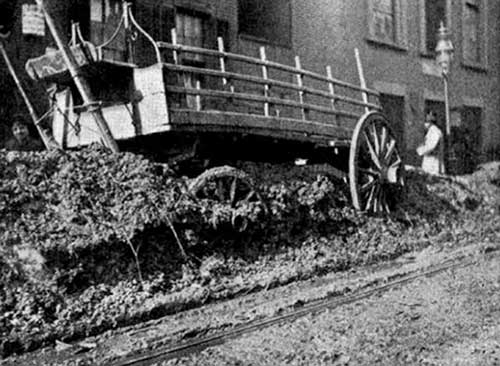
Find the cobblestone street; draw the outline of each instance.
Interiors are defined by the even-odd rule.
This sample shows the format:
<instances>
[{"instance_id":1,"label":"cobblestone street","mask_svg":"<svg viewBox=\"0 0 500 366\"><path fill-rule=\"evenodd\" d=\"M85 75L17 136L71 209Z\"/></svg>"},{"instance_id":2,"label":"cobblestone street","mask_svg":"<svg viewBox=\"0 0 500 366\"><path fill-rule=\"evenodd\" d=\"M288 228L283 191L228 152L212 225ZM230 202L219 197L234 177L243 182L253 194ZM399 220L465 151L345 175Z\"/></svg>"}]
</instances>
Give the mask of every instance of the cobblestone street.
<instances>
[{"instance_id":1,"label":"cobblestone street","mask_svg":"<svg viewBox=\"0 0 500 366\"><path fill-rule=\"evenodd\" d=\"M270 328L204 351L198 355L163 363L162 365L462 365L500 365L500 262L497 258L474 267L460 269L422 280L371 298L333 310L302 318L292 323Z\"/></svg>"}]
</instances>

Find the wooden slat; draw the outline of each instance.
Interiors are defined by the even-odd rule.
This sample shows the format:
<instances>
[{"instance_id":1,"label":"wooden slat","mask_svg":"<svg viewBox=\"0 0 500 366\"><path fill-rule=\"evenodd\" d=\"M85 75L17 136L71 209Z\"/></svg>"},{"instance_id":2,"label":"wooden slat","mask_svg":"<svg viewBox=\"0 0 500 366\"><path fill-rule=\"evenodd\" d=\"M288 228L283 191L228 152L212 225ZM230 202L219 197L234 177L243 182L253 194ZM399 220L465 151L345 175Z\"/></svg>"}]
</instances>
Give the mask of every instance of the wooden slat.
<instances>
[{"instance_id":1,"label":"wooden slat","mask_svg":"<svg viewBox=\"0 0 500 366\"><path fill-rule=\"evenodd\" d=\"M292 74L298 73L295 67L282 64L268 60L264 61L257 58L228 52L221 52L217 50L212 50L184 45L172 44L164 42L156 42L157 46L160 48L175 50L185 52L195 53L215 57L224 57L228 60L238 61L261 66L266 66L266 67L288 72ZM303 75L310 77L319 81L328 81L334 83L335 85L357 91L362 91L372 95L378 96L379 94L376 90L365 88L333 78L328 78L323 75L307 70L303 70Z\"/></svg>"},{"instance_id":2,"label":"wooden slat","mask_svg":"<svg viewBox=\"0 0 500 366\"><path fill-rule=\"evenodd\" d=\"M299 88L299 101L302 106L301 110L302 118L303 120L307 120L307 114L308 110L304 108L305 102L305 98L304 93L305 95L303 84L303 76L301 72L300 73L301 67L301 65L299 56L295 56L295 64L298 71L296 75L297 84Z\"/></svg>"},{"instance_id":3,"label":"wooden slat","mask_svg":"<svg viewBox=\"0 0 500 366\"><path fill-rule=\"evenodd\" d=\"M224 56L220 56L219 58L220 70L222 74L226 74L226 59ZM223 38L219 37L217 38L218 48L219 52L224 53L224 43ZM226 76L222 76L222 83L223 87L227 87L229 84L229 80Z\"/></svg>"},{"instance_id":4,"label":"wooden slat","mask_svg":"<svg viewBox=\"0 0 500 366\"><path fill-rule=\"evenodd\" d=\"M231 112L211 111L197 111L182 109L171 109L171 126L185 125L186 126L193 125L197 126L196 130L199 131L203 130L203 126L210 128L217 126L223 129L220 131L229 131L245 133L261 133L265 135L272 131L295 139L300 135L307 141L314 137L324 141L326 145L333 139L338 140L340 145L342 141L348 141L352 134L352 129L336 126L330 124L271 116L270 117Z\"/></svg>"},{"instance_id":5,"label":"wooden slat","mask_svg":"<svg viewBox=\"0 0 500 366\"><path fill-rule=\"evenodd\" d=\"M196 80L196 89L198 92L195 96L195 102L197 112L202 110L201 97L201 85L200 80Z\"/></svg>"},{"instance_id":6,"label":"wooden slat","mask_svg":"<svg viewBox=\"0 0 500 366\"><path fill-rule=\"evenodd\" d=\"M171 86L167 86L167 92L181 94L200 95L209 97L230 98L256 102L273 104L298 108L304 108L330 115L341 116L354 119L359 119L359 114L339 110L334 111L330 108L306 103L302 104L300 102L289 100L244 93L234 93L223 91L202 89L200 90L189 88Z\"/></svg>"},{"instance_id":7,"label":"wooden slat","mask_svg":"<svg viewBox=\"0 0 500 366\"><path fill-rule=\"evenodd\" d=\"M359 51L356 47L355 49L355 55L358 72L360 81L360 84L363 89L361 95L362 93L362 99L364 103L368 103L368 93L363 90L366 88L366 81L365 81L363 69L360 56ZM369 111L368 107L365 107L365 112L368 113Z\"/></svg>"},{"instance_id":8,"label":"wooden slat","mask_svg":"<svg viewBox=\"0 0 500 366\"><path fill-rule=\"evenodd\" d=\"M336 111L337 110L336 101L335 88L333 83L329 81L328 84L329 93L331 97L330 102L331 102L332 110ZM327 66L326 68L327 76L328 79L332 79L332 71L331 66ZM337 123L339 122L337 121L336 121Z\"/></svg>"},{"instance_id":9,"label":"wooden slat","mask_svg":"<svg viewBox=\"0 0 500 366\"><path fill-rule=\"evenodd\" d=\"M306 87L299 87L298 85L282 81L272 79L264 80L262 78L254 76L227 72L223 72L216 70L183 65L163 64L166 69L168 70L180 72L187 72L198 73L203 75L212 76L225 77L229 79L245 81L261 85L268 84L272 86L279 87L296 91L300 91L301 90L309 94L324 97L330 99L332 95L328 92ZM379 105L372 103L365 104L363 101L341 95L335 95L335 99L338 101L369 108L379 110L381 109Z\"/></svg>"},{"instance_id":10,"label":"wooden slat","mask_svg":"<svg viewBox=\"0 0 500 366\"><path fill-rule=\"evenodd\" d=\"M172 51L173 56L174 64L179 64L179 51L178 53L179 48L177 46L177 35L176 30L174 27L171 31L172 45L173 46Z\"/></svg>"},{"instance_id":11,"label":"wooden slat","mask_svg":"<svg viewBox=\"0 0 500 366\"><path fill-rule=\"evenodd\" d=\"M268 77L267 65L262 65L261 69L262 71L262 78L264 81L264 98L265 96L264 105L264 113L265 117L270 115L270 106L269 102L270 98L270 85L267 83ZM265 62L266 60L266 54L265 47L260 47L260 54L261 60Z\"/></svg>"}]
</instances>

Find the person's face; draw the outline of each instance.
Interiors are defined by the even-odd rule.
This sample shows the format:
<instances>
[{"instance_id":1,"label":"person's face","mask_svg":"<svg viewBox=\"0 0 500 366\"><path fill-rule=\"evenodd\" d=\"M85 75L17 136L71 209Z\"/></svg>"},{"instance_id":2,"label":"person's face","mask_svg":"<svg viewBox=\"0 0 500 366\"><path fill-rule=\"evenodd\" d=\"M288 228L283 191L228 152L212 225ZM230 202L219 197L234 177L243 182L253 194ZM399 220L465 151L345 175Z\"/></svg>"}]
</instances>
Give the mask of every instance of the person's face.
<instances>
[{"instance_id":1,"label":"person's face","mask_svg":"<svg viewBox=\"0 0 500 366\"><path fill-rule=\"evenodd\" d=\"M15 126L14 124L12 131L15 138L19 141L23 141L28 137L29 133L27 126L18 124L16 124Z\"/></svg>"},{"instance_id":2,"label":"person's face","mask_svg":"<svg viewBox=\"0 0 500 366\"><path fill-rule=\"evenodd\" d=\"M432 115L431 114L427 114L429 115L426 115L424 125L426 130L428 130L430 127L433 122L434 124L434 119Z\"/></svg>"}]
</instances>

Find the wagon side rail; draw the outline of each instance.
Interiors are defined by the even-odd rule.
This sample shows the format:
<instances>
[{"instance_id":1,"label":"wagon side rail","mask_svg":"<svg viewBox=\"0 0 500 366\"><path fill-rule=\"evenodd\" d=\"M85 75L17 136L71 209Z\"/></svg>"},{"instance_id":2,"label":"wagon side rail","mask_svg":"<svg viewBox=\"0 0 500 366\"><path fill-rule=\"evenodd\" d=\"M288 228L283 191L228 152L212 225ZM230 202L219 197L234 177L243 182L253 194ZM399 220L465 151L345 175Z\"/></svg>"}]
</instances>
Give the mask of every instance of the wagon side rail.
<instances>
[{"instance_id":1,"label":"wagon side rail","mask_svg":"<svg viewBox=\"0 0 500 366\"><path fill-rule=\"evenodd\" d=\"M217 40L217 50L181 44L175 28L171 30L171 42L156 41L136 20L129 3L123 2L123 14L113 36L97 47L100 60L103 55L103 49L115 40L122 27L129 37L129 41L135 42L138 36L144 37L154 50L155 61L172 74L177 75L177 82L166 81L166 90L169 94L190 96L195 100L190 106L198 110L206 109L202 103L204 98L215 97L231 102L236 99L243 101L262 103L262 115L267 117L271 116L271 106L281 105L295 109L302 120L315 120L309 116L310 112L318 112L322 114L358 119L368 110L381 110L378 100L379 92L366 87L359 58L356 58L360 78L359 85L343 81L333 77L332 68L327 66L325 75L302 68L299 56L295 56L295 66L287 65L267 59L265 47L260 47L258 57L229 52L224 49L224 41L220 36ZM189 74L217 79L218 83L207 85L196 81L190 85L178 81ZM231 65L236 63L245 64L259 71L258 73L231 71ZM184 55L193 55L196 60L211 60L206 64L185 64ZM295 83L272 77L273 70L287 74L289 79L295 79ZM273 92L278 88L292 93L288 98ZM354 112L342 106L361 107L358 111ZM342 90L356 92L356 97L348 96ZM307 81L320 83L321 87L313 86ZM317 97L322 101L310 100L310 97ZM234 82L242 82L237 88ZM254 86L260 88L256 94Z\"/></svg>"},{"instance_id":2,"label":"wagon side rail","mask_svg":"<svg viewBox=\"0 0 500 366\"><path fill-rule=\"evenodd\" d=\"M358 120L365 110L381 110L378 100L379 93L375 90L336 79L332 77L331 67L327 67L325 75L301 68L299 56L295 58L296 66L291 66L267 60L265 47L260 47L260 58L224 51L222 38L218 39L219 50L208 49L178 44L175 30L172 30L172 43L162 42L156 42L157 47L162 51L162 65L169 72L175 74L180 78L184 75L198 75L202 80L205 76L219 80L216 85L206 86L200 82L196 82L189 85L181 82L166 84L167 94L191 96L194 100L192 108L200 111L209 107L202 104L203 98L221 98L229 101L238 100L262 104L261 114L268 117L272 117L270 106L281 106L295 109L300 120L315 120L309 116L310 112L315 112L336 117L343 117ZM183 64L181 56L185 54L197 55L193 58L210 58L217 61L217 67ZM228 66L235 63L246 64L255 69L260 69L260 73L249 73L228 70ZM282 72L288 75L287 79L294 78L296 82L269 77L272 71ZM358 98L339 93L340 88L357 94ZM272 91L277 89L289 91L288 98ZM306 79L322 84L322 88L315 86L307 85ZM169 52L168 56L173 62L164 62L165 52ZM332 118L332 124L337 125L336 118ZM355 108L342 108L341 104L345 106L350 106ZM309 98L315 98L315 101L308 101ZM235 87L235 83L239 83L239 88Z\"/></svg>"},{"instance_id":3,"label":"wagon side rail","mask_svg":"<svg viewBox=\"0 0 500 366\"><path fill-rule=\"evenodd\" d=\"M259 58L225 51L223 38L217 38L217 49L197 47L179 42L175 27L171 32L171 42L157 41L141 27L135 18L128 3L124 3L123 14L116 30L111 37L102 44L97 46L97 61L105 61L103 49L115 40L120 30L124 29L132 52L136 52L135 42L138 36L144 37L154 50L154 63L162 69L168 114L172 115L180 110L186 113L199 112L222 112L226 114L241 114L246 118L251 129L253 121L250 117L265 117L256 123L261 127L266 119L280 119L283 123L276 123L285 133L288 127L299 126L302 122L301 132L320 135L328 129L328 139L337 136L342 140L352 134L355 124L366 111L380 110L377 91L366 87L362 73L360 62L357 62L360 77L359 85L334 78L331 67L326 67L324 74L308 70L302 67L300 58L296 56L294 65L288 65L267 59L267 47L259 47ZM320 125L319 130L308 131L310 126ZM175 118L167 117L168 124L175 123ZM147 121L152 125L163 122ZM286 120L294 120L292 124L286 124Z\"/></svg>"},{"instance_id":4,"label":"wagon side rail","mask_svg":"<svg viewBox=\"0 0 500 366\"><path fill-rule=\"evenodd\" d=\"M301 75L310 77L317 80L332 83L337 86L344 87L366 93L373 96L379 96L379 92L375 90L350 83L334 78L330 75L324 75L311 71L263 59L240 54L233 53L222 50L209 49L173 43L159 41L155 43L161 49L168 49L176 53L183 52L215 57L221 59L245 62L251 64L262 66ZM223 39L218 36L219 44L223 43ZM174 28L171 33L176 33Z\"/></svg>"}]
</instances>

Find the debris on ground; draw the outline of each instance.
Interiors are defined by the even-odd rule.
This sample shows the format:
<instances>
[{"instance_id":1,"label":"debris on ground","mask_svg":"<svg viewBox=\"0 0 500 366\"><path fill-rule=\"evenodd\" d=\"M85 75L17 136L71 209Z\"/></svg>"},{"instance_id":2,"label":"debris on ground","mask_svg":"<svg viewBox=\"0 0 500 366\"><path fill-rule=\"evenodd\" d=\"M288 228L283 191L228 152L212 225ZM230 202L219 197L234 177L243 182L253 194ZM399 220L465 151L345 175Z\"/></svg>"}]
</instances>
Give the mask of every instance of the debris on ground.
<instances>
[{"instance_id":1,"label":"debris on ground","mask_svg":"<svg viewBox=\"0 0 500 366\"><path fill-rule=\"evenodd\" d=\"M285 284L329 272L395 258L410 251L432 245L457 245L471 238L486 240L496 237L499 228L500 188L499 163L488 163L472 175L457 177L429 176L417 170L407 173L406 198L395 212L385 218L359 214L351 207L347 186L335 177L308 173L294 166L244 163L244 170L253 175L265 205L258 203L235 207L208 199L197 199L188 192L188 178L176 176L166 165L154 163L141 156L128 153L113 154L100 148L93 147L77 152L0 152L0 356L5 357L59 341L64 343L121 326L131 324L243 293ZM236 209L246 220L245 232L232 229L231 220Z\"/></svg>"}]
</instances>

